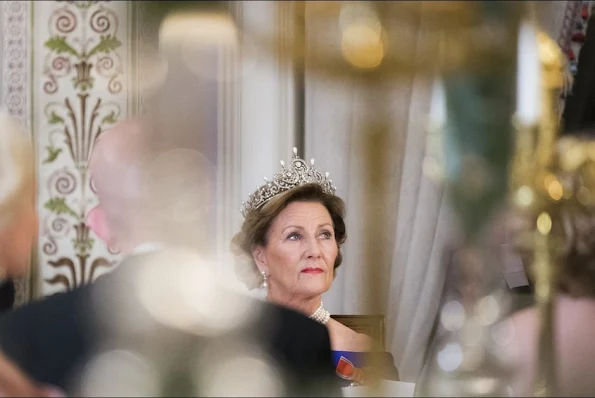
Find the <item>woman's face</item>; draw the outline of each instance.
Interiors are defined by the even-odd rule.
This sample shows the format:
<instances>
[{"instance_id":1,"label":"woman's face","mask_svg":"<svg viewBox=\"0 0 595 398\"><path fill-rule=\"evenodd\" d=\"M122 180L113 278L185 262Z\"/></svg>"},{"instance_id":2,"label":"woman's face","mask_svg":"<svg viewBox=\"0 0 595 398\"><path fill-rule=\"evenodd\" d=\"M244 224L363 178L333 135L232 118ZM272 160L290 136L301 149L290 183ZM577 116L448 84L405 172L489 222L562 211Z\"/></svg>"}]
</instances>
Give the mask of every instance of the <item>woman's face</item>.
<instances>
[{"instance_id":1,"label":"woman's face","mask_svg":"<svg viewBox=\"0 0 595 398\"><path fill-rule=\"evenodd\" d=\"M268 232L266 247L259 246L253 250L253 257L260 271L266 271L268 276L269 292L269 300L287 302L295 299L308 298L322 294L329 289L333 280L335 260L338 254L338 249L331 217L325 206L316 202L292 202L274 220Z\"/></svg>"}]
</instances>

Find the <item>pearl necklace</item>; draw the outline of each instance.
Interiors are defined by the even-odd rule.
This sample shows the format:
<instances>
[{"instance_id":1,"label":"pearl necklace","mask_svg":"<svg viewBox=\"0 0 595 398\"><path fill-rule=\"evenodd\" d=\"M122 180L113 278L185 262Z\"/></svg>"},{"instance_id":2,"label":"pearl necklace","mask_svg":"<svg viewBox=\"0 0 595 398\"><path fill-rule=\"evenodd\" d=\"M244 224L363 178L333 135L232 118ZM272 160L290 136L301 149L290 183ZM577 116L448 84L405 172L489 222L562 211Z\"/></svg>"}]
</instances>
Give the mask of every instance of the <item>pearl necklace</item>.
<instances>
[{"instance_id":1,"label":"pearl necklace","mask_svg":"<svg viewBox=\"0 0 595 398\"><path fill-rule=\"evenodd\" d=\"M315 312L311 315L308 317L311 319L322 324L322 325L326 325L328 322L330 318L330 313L323 307L323 303L321 301L320 305Z\"/></svg>"}]
</instances>

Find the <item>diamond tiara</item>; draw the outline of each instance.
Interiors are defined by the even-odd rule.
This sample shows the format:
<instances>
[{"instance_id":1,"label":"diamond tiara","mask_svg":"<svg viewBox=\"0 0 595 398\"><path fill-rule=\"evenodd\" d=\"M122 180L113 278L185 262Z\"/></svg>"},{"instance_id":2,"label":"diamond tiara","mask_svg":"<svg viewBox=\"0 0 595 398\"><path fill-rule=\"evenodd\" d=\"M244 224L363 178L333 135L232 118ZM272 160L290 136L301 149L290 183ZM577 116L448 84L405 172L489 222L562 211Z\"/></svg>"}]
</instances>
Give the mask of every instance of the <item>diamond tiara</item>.
<instances>
[{"instance_id":1,"label":"diamond tiara","mask_svg":"<svg viewBox=\"0 0 595 398\"><path fill-rule=\"evenodd\" d=\"M242 203L241 212L244 217L249 213L263 205L276 195L302 185L311 183L315 183L321 186L324 192L331 195L335 195L336 187L332 185L328 172L324 174L314 168L314 159L311 160L309 165L297 155L297 148L293 147L293 155L290 164L286 165L284 161L280 162L281 166L281 170L275 174L271 182L265 177L265 184L257 188L256 191L250 194L247 201Z\"/></svg>"}]
</instances>

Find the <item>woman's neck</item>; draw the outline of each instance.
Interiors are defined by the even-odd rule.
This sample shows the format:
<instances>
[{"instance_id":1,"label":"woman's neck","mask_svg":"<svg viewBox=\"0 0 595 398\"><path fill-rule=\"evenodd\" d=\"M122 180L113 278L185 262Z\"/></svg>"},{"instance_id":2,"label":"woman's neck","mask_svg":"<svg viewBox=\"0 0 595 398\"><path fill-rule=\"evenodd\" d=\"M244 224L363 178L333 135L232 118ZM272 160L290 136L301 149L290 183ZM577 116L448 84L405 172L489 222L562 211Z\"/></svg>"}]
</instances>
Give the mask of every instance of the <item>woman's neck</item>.
<instances>
[{"instance_id":1,"label":"woman's neck","mask_svg":"<svg viewBox=\"0 0 595 398\"><path fill-rule=\"evenodd\" d=\"M288 299L286 295L275 294L274 288L268 292L267 301L269 301L295 310L309 316L313 314L317 310L321 303L321 295L317 295L312 297L297 297L293 296Z\"/></svg>"}]
</instances>

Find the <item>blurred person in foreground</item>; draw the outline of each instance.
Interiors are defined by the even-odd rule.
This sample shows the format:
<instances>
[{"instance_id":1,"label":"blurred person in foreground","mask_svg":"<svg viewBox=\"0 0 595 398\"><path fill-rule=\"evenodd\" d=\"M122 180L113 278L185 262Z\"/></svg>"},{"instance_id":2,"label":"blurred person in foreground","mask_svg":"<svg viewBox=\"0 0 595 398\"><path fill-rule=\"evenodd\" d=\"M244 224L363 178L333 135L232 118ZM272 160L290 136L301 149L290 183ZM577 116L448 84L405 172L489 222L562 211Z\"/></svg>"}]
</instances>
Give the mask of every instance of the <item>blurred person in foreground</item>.
<instances>
[{"instance_id":1,"label":"blurred person in foreground","mask_svg":"<svg viewBox=\"0 0 595 398\"><path fill-rule=\"evenodd\" d=\"M34 158L32 148L26 133L3 111L0 115L0 313L11 309L15 299L15 289L11 278L20 277L26 273L30 253L37 228L37 221L35 207L35 191Z\"/></svg>"},{"instance_id":2,"label":"blurred person in foreground","mask_svg":"<svg viewBox=\"0 0 595 398\"><path fill-rule=\"evenodd\" d=\"M559 238L562 248L559 264L557 268L557 296L554 306L554 327L558 396L592 396L595 391L595 340L592 335L595 330L595 208L592 203L574 199L567 202L563 201L557 203L550 213L552 217L552 234ZM537 368L538 341L540 322L538 311L535 306L530 306L512 314L508 320L514 332L509 352L513 371L512 386L515 396L533 396L533 383ZM572 190L573 198L580 197L581 192L594 186L593 173L595 162L592 158L580 154L575 145L593 145L593 139L570 137L559 140L558 152L562 165L567 161L579 166L573 171L560 173L561 183ZM520 240L529 237L534 228L534 220L519 211L514 212L515 221L509 227L518 244ZM518 251L527 265L532 264L532 253L525 248L518 247ZM527 266L527 273L530 284L534 284L532 269Z\"/></svg>"},{"instance_id":3,"label":"blurred person in foreground","mask_svg":"<svg viewBox=\"0 0 595 398\"><path fill-rule=\"evenodd\" d=\"M294 155L289 165L281 161L282 168L274 177L256 190L243 205L242 212L245 218L241 230L232 240L232 248L236 254L236 269L240 278L251 289L259 287L263 290L267 301L297 310L327 327L330 335L334 366L344 386L363 384L365 379L363 369L372 363L379 364L375 370L379 377L391 380L398 380L398 373L390 353L377 350L371 337L358 333L330 317L322 302L322 294L331 288L336 272L342 261L340 249L346 238L345 207L343 200L335 194L335 189L328 177L316 170L313 161L309 165L297 155L297 151L294 147ZM371 355L376 355L374 363L370 361Z\"/></svg>"},{"instance_id":4,"label":"blurred person in foreground","mask_svg":"<svg viewBox=\"0 0 595 398\"><path fill-rule=\"evenodd\" d=\"M77 395L253 395L341 395L334 381L328 334L324 327L298 313L256 301L246 304L246 299L220 285L203 263L208 262L201 251L211 243L204 216L210 210L204 208L204 162L196 151L174 147L171 135L167 146L160 145L155 123L132 119L99 136L91 155L90 166L100 204L88 214L88 222L97 235L122 252L124 259L118 269L91 284L63 294L58 294L19 309L0 320L0 344L10 358L34 379L55 385ZM263 379L274 379L278 382L267 390Z\"/></svg>"},{"instance_id":5,"label":"blurred person in foreground","mask_svg":"<svg viewBox=\"0 0 595 398\"><path fill-rule=\"evenodd\" d=\"M0 314L11 310L15 299L15 289L12 279L20 277L26 273L30 253L37 229L37 220L35 206L35 177L33 149L26 134L8 114L3 110L0 114ZM60 394L52 388L39 385L28 377L0 351L0 395L7 396L52 396Z\"/></svg>"}]
</instances>

